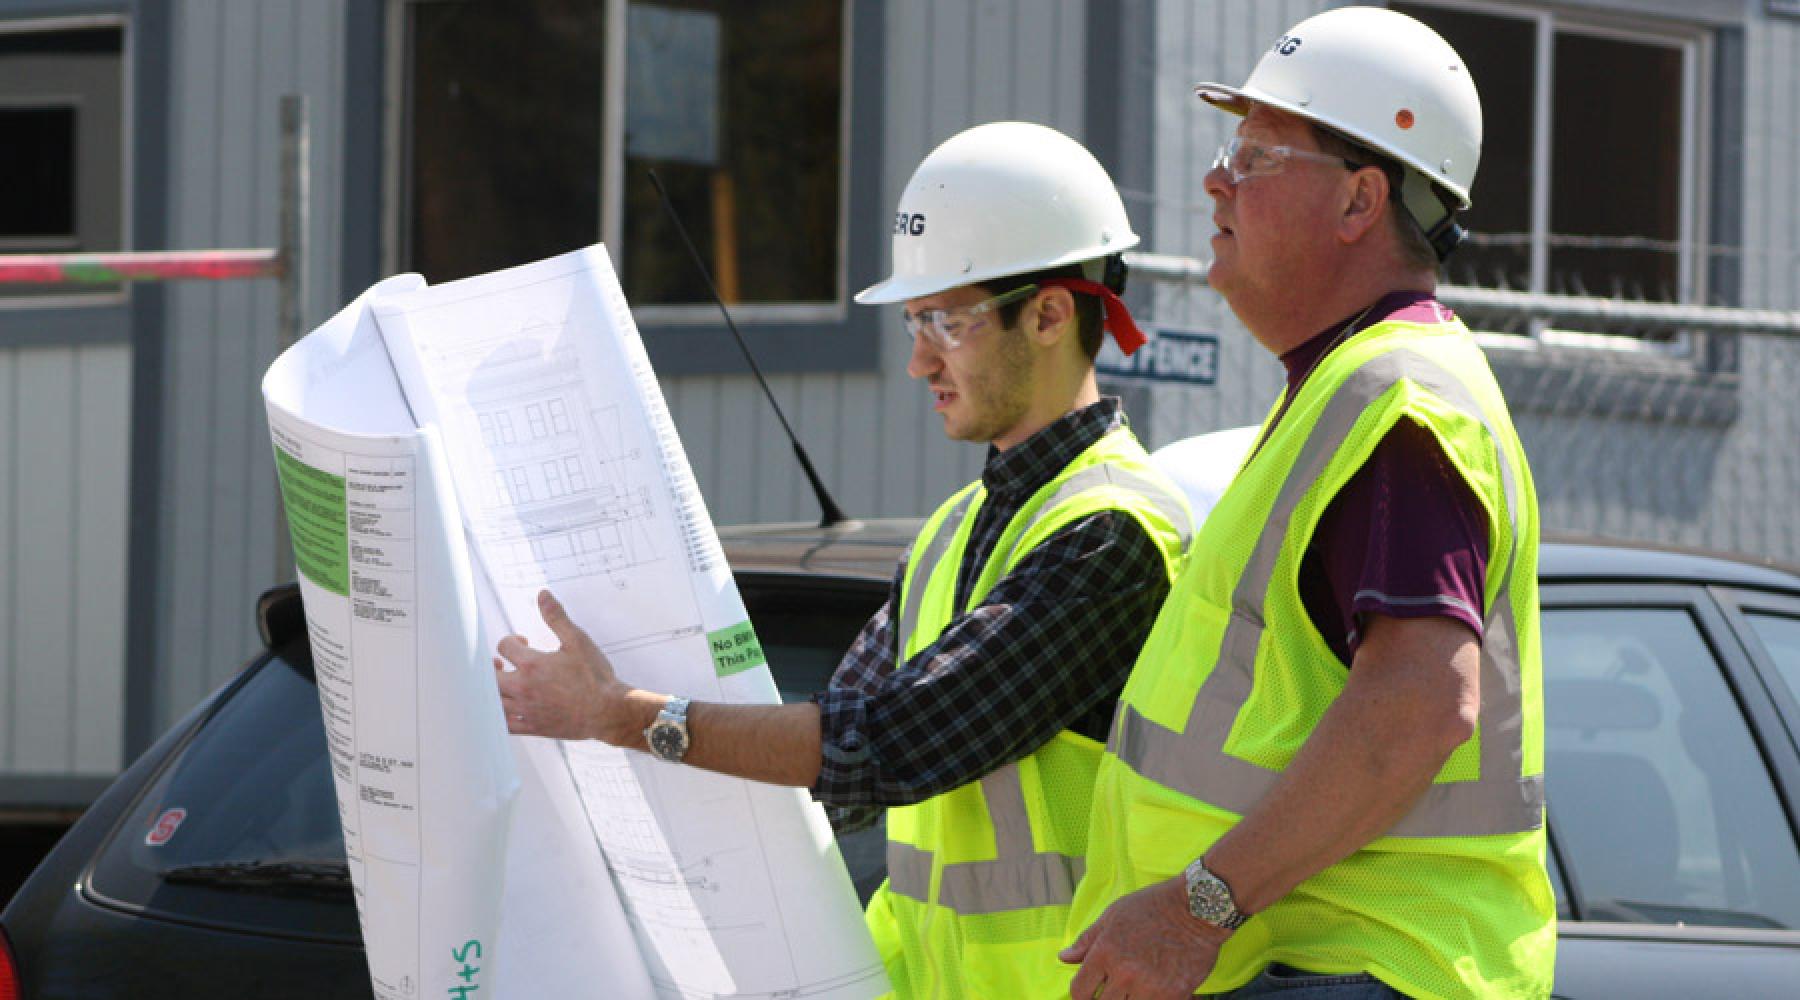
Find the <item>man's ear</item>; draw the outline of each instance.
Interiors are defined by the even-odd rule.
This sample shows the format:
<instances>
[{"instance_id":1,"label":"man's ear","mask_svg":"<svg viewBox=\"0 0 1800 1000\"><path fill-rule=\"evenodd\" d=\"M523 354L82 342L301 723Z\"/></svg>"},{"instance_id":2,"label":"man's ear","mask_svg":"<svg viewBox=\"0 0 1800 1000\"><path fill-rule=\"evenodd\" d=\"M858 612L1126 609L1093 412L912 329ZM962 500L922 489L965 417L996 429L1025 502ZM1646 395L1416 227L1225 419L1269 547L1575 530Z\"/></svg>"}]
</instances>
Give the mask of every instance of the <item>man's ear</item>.
<instances>
[{"instance_id":1,"label":"man's ear","mask_svg":"<svg viewBox=\"0 0 1800 1000\"><path fill-rule=\"evenodd\" d=\"M1366 167L1356 171L1347 177L1338 229L1340 240L1347 245L1357 243L1376 226L1389 204L1389 182L1386 173L1378 168Z\"/></svg>"},{"instance_id":2,"label":"man's ear","mask_svg":"<svg viewBox=\"0 0 1800 1000\"><path fill-rule=\"evenodd\" d=\"M1051 287L1040 291L1034 298L1035 315L1025 324L1028 336L1036 343L1043 346L1053 345L1066 336L1075 336L1077 320L1072 293L1067 288Z\"/></svg>"}]
</instances>

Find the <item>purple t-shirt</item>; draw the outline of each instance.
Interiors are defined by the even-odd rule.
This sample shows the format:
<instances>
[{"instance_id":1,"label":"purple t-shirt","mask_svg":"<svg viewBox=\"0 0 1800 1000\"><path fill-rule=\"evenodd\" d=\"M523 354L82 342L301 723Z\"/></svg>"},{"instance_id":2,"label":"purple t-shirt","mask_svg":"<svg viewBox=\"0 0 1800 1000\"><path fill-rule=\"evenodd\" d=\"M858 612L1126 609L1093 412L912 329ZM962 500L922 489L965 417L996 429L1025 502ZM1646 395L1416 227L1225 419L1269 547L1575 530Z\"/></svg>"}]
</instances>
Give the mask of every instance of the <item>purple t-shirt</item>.
<instances>
[{"instance_id":1,"label":"purple t-shirt","mask_svg":"<svg viewBox=\"0 0 1800 1000\"><path fill-rule=\"evenodd\" d=\"M1364 620L1373 613L1398 618L1444 616L1465 623L1480 639L1488 544L1486 514L1431 432L1411 420L1397 422L1332 501L1321 518L1302 561L1300 587L1303 604L1329 646L1347 666L1353 659ZM1426 292L1394 292L1379 300L1357 323L1357 331L1387 319L1439 323L1452 314ZM1288 399L1350 320L1350 316L1280 357L1288 370Z\"/></svg>"}]
</instances>

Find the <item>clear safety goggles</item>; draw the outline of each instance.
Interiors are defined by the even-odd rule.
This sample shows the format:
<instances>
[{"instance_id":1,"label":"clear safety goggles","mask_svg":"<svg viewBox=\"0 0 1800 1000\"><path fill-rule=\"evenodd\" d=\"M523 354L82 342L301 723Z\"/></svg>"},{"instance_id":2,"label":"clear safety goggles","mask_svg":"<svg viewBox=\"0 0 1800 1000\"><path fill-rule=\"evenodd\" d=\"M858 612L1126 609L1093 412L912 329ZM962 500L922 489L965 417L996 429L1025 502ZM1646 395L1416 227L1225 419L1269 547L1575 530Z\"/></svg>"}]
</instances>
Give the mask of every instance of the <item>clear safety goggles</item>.
<instances>
[{"instance_id":1,"label":"clear safety goggles","mask_svg":"<svg viewBox=\"0 0 1800 1000\"><path fill-rule=\"evenodd\" d=\"M903 310L902 319L907 336L912 340L922 336L935 348L945 351L956 350L966 337L983 327L988 321L982 317L999 309L1028 298L1040 289L1037 284L1028 284L970 306L947 309L927 309L915 314Z\"/></svg>"},{"instance_id":2,"label":"clear safety goggles","mask_svg":"<svg viewBox=\"0 0 1800 1000\"><path fill-rule=\"evenodd\" d=\"M1271 176L1282 172L1290 162L1297 160L1344 166L1348 169L1357 170L1366 165L1334 155L1303 150L1285 145L1267 145L1242 136L1235 136L1220 148L1212 165L1226 170L1234 185L1253 177Z\"/></svg>"}]
</instances>

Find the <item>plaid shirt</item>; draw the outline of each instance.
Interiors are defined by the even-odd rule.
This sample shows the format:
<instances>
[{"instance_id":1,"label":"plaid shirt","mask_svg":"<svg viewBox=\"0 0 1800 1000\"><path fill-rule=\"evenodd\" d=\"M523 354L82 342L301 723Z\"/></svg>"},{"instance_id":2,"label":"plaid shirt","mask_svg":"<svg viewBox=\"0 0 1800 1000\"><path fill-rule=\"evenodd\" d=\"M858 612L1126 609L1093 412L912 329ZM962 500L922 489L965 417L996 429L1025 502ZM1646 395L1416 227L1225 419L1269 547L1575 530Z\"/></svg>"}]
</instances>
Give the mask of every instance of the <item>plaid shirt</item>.
<instances>
[{"instance_id":1,"label":"plaid shirt","mask_svg":"<svg viewBox=\"0 0 1800 1000\"><path fill-rule=\"evenodd\" d=\"M823 767L811 793L827 806L840 833L872 824L886 807L915 803L967 783L1035 751L1064 728L1104 741L1120 692L1169 589L1160 552L1143 529L1130 515L1110 509L1068 524L1034 549L971 610L952 619L936 641L899 666L900 637L893 619L907 565L902 558L886 605L867 623L838 667L829 688L813 697L821 709ZM1127 422L1117 399L1108 398L1061 418L1008 452L990 451L981 479L989 494L977 514L956 582L956 607L965 607L980 570L1009 521L1032 495L1103 435Z\"/></svg>"}]
</instances>

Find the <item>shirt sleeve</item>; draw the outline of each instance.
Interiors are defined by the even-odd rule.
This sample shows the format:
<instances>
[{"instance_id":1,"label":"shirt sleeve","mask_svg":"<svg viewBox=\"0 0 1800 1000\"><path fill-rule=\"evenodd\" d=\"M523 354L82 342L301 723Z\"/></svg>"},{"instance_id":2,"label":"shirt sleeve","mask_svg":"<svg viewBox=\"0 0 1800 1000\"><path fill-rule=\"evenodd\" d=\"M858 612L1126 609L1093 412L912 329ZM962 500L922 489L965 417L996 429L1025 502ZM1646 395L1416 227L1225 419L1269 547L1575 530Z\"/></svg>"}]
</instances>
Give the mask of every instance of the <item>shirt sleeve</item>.
<instances>
[{"instance_id":1,"label":"shirt sleeve","mask_svg":"<svg viewBox=\"0 0 1800 1000\"><path fill-rule=\"evenodd\" d=\"M914 803L960 786L1036 750L1058 732L1096 718L1101 732L1169 589L1161 555L1142 527L1129 514L1109 509L1074 522L1041 543L972 610L953 619L934 643L894 670L867 670L876 643L891 652L899 640L889 618L893 601L870 622L841 665L830 689L815 697L821 708L822 767L812 794L830 807L889 806Z\"/></svg>"},{"instance_id":2,"label":"shirt sleeve","mask_svg":"<svg viewBox=\"0 0 1800 1000\"><path fill-rule=\"evenodd\" d=\"M1413 421L1403 420L1387 433L1366 462L1331 501L1317 528L1307 556L1310 584L1303 584L1303 597L1320 632L1347 665L1352 661L1368 616L1378 614L1396 618L1447 617L1465 624L1479 639L1483 633L1485 579L1489 549L1486 512L1431 432Z\"/></svg>"},{"instance_id":3,"label":"shirt sleeve","mask_svg":"<svg viewBox=\"0 0 1800 1000\"><path fill-rule=\"evenodd\" d=\"M812 699L820 708L822 765L821 782L833 772L856 768L860 763L860 733L865 724L865 699L879 690L884 676L891 673L898 658L898 639L891 620L902 586L908 560L901 558L887 600L865 624L835 670L827 690L813 694ZM819 795L815 784L814 795L823 802L834 831L839 835L870 827L882 816L885 806L863 803L830 801Z\"/></svg>"}]
</instances>

